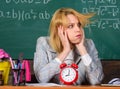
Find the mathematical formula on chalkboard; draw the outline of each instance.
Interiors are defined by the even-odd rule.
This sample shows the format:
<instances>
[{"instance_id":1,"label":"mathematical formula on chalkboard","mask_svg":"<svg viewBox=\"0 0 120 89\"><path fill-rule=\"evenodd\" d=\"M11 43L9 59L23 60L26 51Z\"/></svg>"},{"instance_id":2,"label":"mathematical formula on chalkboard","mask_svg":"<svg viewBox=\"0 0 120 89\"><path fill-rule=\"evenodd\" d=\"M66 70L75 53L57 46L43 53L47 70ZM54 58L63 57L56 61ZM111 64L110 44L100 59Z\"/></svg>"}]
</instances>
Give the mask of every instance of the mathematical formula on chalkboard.
<instances>
[{"instance_id":1,"label":"mathematical formula on chalkboard","mask_svg":"<svg viewBox=\"0 0 120 89\"><path fill-rule=\"evenodd\" d=\"M11 4L16 5L14 7L9 10L8 8L8 10L0 9L0 18L10 19L14 19L19 21L34 20L49 20L51 18L52 14L51 14L49 9L47 10L43 10L45 9L38 11L36 11L36 7L35 6L36 6L40 5L39 6L42 4L43 5L42 8L47 6L48 5L54 1L52 0L4 0L4 5L7 7L8 4ZM81 11L83 13L95 12L97 14L98 18L96 22L90 25L94 27L95 25L98 28L104 29L113 27L113 29L118 30L120 29L119 24L120 26L120 17L119 19L120 12L120 8L119 8L116 0L81 0L81 3L84 4L85 4ZM23 5L32 6L30 5L34 6L34 7L32 8L28 8L27 10L23 8L24 9L22 9L17 8L16 10L17 5Z\"/></svg>"},{"instance_id":2,"label":"mathematical formula on chalkboard","mask_svg":"<svg viewBox=\"0 0 120 89\"><path fill-rule=\"evenodd\" d=\"M53 0L5 0L5 3L8 4L14 3L15 4L47 4L51 1Z\"/></svg>"}]
</instances>

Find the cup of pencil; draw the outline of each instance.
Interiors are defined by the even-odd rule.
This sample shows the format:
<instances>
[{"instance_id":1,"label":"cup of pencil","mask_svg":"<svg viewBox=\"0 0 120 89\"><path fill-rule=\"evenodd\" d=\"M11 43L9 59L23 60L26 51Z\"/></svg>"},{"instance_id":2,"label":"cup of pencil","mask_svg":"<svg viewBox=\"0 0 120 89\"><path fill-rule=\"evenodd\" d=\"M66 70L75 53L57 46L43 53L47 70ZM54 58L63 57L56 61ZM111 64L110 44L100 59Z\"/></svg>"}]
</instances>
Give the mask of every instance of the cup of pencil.
<instances>
[{"instance_id":1,"label":"cup of pencil","mask_svg":"<svg viewBox=\"0 0 120 89\"><path fill-rule=\"evenodd\" d=\"M25 69L12 69L13 76L12 81L13 86L24 86L26 81L25 80L26 76L25 75Z\"/></svg>"}]
</instances>

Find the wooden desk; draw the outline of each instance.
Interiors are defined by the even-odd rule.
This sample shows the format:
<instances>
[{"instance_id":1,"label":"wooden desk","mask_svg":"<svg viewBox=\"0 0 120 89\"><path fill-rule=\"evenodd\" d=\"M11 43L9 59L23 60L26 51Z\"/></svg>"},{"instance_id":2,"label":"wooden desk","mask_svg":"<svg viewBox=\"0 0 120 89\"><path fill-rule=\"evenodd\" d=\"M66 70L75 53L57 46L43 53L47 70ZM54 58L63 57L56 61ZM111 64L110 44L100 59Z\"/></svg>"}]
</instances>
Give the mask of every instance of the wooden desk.
<instances>
[{"instance_id":1,"label":"wooden desk","mask_svg":"<svg viewBox=\"0 0 120 89\"><path fill-rule=\"evenodd\" d=\"M118 86L113 86L115 87L111 86L63 86L57 87L59 86L51 87L47 87L33 86L0 86L0 89L120 89L120 87Z\"/></svg>"}]
</instances>

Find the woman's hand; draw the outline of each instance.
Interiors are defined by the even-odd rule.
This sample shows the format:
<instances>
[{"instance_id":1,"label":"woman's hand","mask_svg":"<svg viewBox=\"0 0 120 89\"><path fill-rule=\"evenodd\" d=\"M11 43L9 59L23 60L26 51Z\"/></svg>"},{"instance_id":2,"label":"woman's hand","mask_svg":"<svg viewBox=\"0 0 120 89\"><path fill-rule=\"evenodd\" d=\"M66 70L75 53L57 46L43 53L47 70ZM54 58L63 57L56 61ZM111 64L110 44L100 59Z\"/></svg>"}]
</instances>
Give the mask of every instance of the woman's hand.
<instances>
[{"instance_id":1,"label":"woman's hand","mask_svg":"<svg viewBox=\"0 0 120 89\"><path fill-rule=\"evenodd\" d=\"M81 42L75 45L78 49L81 55L81 56L87 54L87 51L84 45L85 37L84 30L81 28L83 34L82 37Z\"/></svg>"},{"instance_id":2,"label":"woman's hand","mask_svg":"<svg viewBox=\"0 0 120 89\"><path fill-rule=\"evenodd\" d=\"M63 51L60 53L59 54L57 57L62 63L64 60L67 56L71 50L70 45L67 34L66 30L62 27L64 26L59 26L58 29L58 34L62 43L63 47Z\"/></svg>"},{"instance_id":3,"label":"woman's hand","mask_svg":"<svg viewBox=\"0 0 120 89\"><path fill-rule=\"evenodd\" d=\"M66 30L62 27L64 26L59 26L58 29L58 34L62 43L63 47L63 51L70 52L71 50L70 46L70 42L69 42Z\"/></svg>"}]
</instances>

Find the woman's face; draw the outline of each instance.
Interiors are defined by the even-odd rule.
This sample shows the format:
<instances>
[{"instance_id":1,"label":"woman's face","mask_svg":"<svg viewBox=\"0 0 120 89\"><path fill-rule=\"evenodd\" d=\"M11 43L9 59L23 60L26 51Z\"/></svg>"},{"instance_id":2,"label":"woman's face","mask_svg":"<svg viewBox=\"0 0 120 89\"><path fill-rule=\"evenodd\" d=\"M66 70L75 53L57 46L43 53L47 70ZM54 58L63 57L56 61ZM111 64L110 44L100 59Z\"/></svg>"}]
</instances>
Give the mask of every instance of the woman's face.
<instances>
[{"instance_id":1,"label":"woman's face","mask_svg":"<svg viewBox=\"0 0 120 89\"><path fill-rule=\"evenodd\" d=\"M77 17L73 16L75 15L70 14L68 15L67 16L69 22L68 25L66 29L68 36L68 38L72 44L76 44L80 43L83 36L83 30L81 26L81 24L78 20Z\"/></svg>"}]
</instances>

